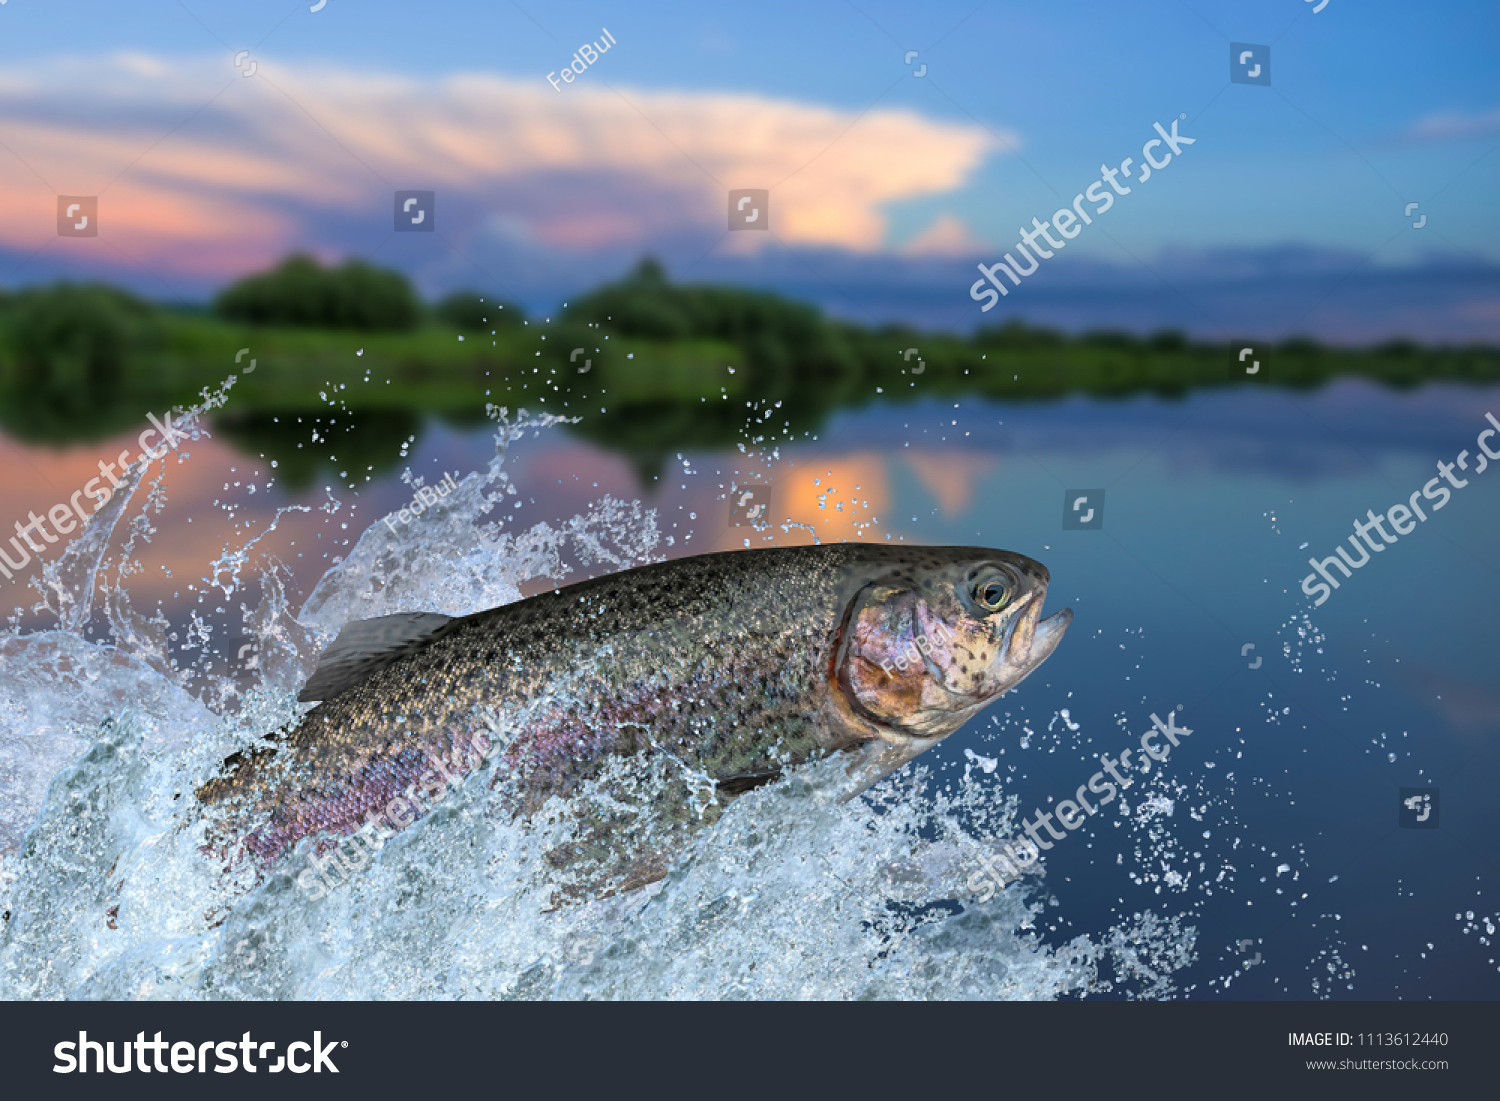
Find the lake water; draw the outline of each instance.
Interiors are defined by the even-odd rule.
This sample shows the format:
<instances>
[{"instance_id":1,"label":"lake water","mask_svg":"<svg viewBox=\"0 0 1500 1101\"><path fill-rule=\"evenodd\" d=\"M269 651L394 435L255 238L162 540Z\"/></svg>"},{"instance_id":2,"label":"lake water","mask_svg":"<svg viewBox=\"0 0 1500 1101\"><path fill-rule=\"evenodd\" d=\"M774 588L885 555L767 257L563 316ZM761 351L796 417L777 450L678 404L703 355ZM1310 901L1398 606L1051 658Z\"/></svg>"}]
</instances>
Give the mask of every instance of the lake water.
<instances>
[{"instance_id":1,"label":"lake water","mask_svg":"<svg viewBox=\"0 0 1500 1101\"><path fill-rule=\"evenodd\" d=\"M1402 393L1347 380L1311 394L1256 387L1160 397L1019 404L928 399L837 414L814 438L779 439L779 411L747 406L744 449L674 454L655 477L554 424L510 442L491 520L534 537L491 570L485 545L398 515L418 487L338 466L338 431L309 424L308 441L345 479L286 494L266 461L205 436L158 464L160 504L136 528L129 605L100 593L89 629L75 615L82 592L114 576L65 576L74 628L47 612L20 614L1 650L0 881L10 909L37 924L0 942L0 991L168 996L708 996L729 989L747 996L1173 996L1199 998L1496 998L1500 993L1494 930L1500 923L1500 624L1500 474L1474 470L1487 411L1500 417L1500 387L1428 386ZM193 865L192 847L167 841L184 759L207 769L223 724L263 675L284 706L302 668L264 637L279 608L254 578L274 558L291 613L371 526L402 533L401 573L381 576L384 598L454 615L648 558L842 538L999 547L1033 556L1051 569L1048 612L1069 605L1077 616L1062 646L1032 678L919 761L930 782L875 826L831 813L799 817L797 795L769 788L741 801L696 858L646 906L628 899L571 917L517 919L535 898L495 884L493 866L532 843L488 825L485 873L454 845L480 828L463 817L422 823L347 894L311 911L273 881L238 897ZM1044 872L977 906L939 870L901 900L866 882L873 832L881 861L940 850L953 824L938 795L978 784L993 802L1015 795L1024 818L1062 799L1170 712L1191 734L1115 803L1043 855ZM1367 515L1407 501L1466 449L1468 484L1314 607L1301 582ZM45 512L98 474L98 461L135 446L133 434L53 451L5 440L0 520ZM462 428L430 420L400 466L430 484L483 471L497 453L494 423ZM712 868L738 829L781 833L785 860L749 879ZM115 824L77 852L53 852L69 804L84 799ZM419 859L442 865L423 924L389 914ZM1104 974L1130 977L1120 944L1145 945L1132 981L1090 990L1067 946L1082 944ZM769 484L769 526L731 524L731 500L747 482ZM1438 828L1401 828L1401 788L1435 789ZM805 866L815 855L858 901L841 909L821 896ZM1090 490L1102 528L1065 530L1066 498ZM581 520L606 496L655 511ZM426 970L395 958L397 933L419 939ZM0 605L32 605L36 594L5 581ZM585 561L580 532L616 559ZM215 924L187 910L226 898ZM586 960L558 956L568 941L593 945ZM52 784L47 810L25 854L20 849ZM56 962L38 961L43 924ZM662 961L702 957L691 973ZM94 764L73 764L100 737ZM168 883L192 904L160 898Z\"/></svg>"}]
</instances>

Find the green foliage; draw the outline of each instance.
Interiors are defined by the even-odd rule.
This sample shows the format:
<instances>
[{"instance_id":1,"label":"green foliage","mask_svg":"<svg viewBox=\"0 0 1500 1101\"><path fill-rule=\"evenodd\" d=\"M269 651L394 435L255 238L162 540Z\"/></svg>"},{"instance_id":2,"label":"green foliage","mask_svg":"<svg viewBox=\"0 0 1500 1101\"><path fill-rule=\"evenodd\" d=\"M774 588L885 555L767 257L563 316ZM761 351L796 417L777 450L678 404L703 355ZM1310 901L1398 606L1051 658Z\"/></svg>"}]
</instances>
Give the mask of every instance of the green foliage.
<instances>
[{"instance_id":1,"label":"green foliage","mask_svg":"<svg viewBox=\"0 0 1500 1101\"><path fill-rule=\"evenodd\" d=\"M326 384L340 391L339 469L382 468L391 458L390 440L419 434L429 412L458 424L481 423L486 402L518 407L589 411L574 431L629 458L649 480L678 449L728 447L751 436L815 435L835 412L877 402L979 398L1008 403L1055 400L1079 392L1108 397L1147 393L1177 398L1193 388L1262 385L1306 390L1352 374L1402 388L1442 379L1478 384L1500 380L1500 350L1483 347L1423 347L1404 340L1364 349L1326 347L1300 337L1265 346L1263 374L1248 381L1228 343L1197 343L1175 333L1095 332L1079 338L1013 321L964 337L891 324L875 329L825 317L817 308L767 293L729 287L673 284L655 260L574 302L559 321L524 325L520 309L467 292L447 296L422 326L420 307L402 277L354 263L328 271L306 257L293 257L268 273L243 281L220 296L217 317L181 305L161 309L107 287L62 285L0 296L0 423L10 437L53 442L98 438L138 423L146 412L188 402L233 371L238 375L231 408L215 419L236 442L277 459L289 486L328 476L307 446L308 418L327 415ZM234 363L237 351L248 346L259 364L253 374ZM407 330L350 333L354 323ZM486 335L459 343L453 330Z\"/></svg>"},{"instance_id":2,"label":"green foliage","mask_svg":"<svg viewBox=\"0 0 1500 1101\"><path fill-rule=\"evenodd\" d=\"M448 295L437 304L433 312L438 319L463 332L494 331L504 328L518 328L525 322L525 314L520 306L484 297L473 291L458 291Z\"/></svg>"},{"instance_id":3,"label":"green foliage","mask_svg":"<svg viewBox=\"0 0 1500 1101\"><path fill-rule=\"evenodd\" d=\"M974 336L975 345L984 348L1030 349L1061 346L1065 341L1063 335L1053 330L1029 327L1021 320L1012 320L1001 326L982 327Z\"/></svg>"},{"instance_id":4,"label":"green foliage","mask_svg":"<svg viewBox=\"0 0 1500 1101\"><path fill-rule=\"evenodd\" d=\"M806 411L805 424L814 427L838 401L860 401L870 359L863 347L871 334L827 321L817 308L772 294L736 288L668 283L660 263L648 258L623 280L605 286L570 305L560 325L561 348L582 347L599 357L599 368L591 379L614 395L607 412L594 416L580 432L594 439L626 442L640 472L648 477L659 472L669 449L725 437L746 419L742 406L732 410L721 405L721 386L747 395L790 416ZM674 377L675 393L645 396L642 385L664 376ZM694 349L690 363L681 363L667 348ZM622 360L627 349L639 349L633 361ZM573 387L589 383L568 372ZM723 351L703 354L712 345Z\"/></svg>"},{"instance_id":5,"label":"green foliage","mask_svg":"<svg viewBox=\"0 0 1500 1101\"><path fill-rule=\"evenodd\" d=\"M400 331L413 329L422 321L422 305L404 276L353 259L334 269L323 269L313 257L299 254L288 258L274 270L243 279L223 291L215 301L216 312L223 318L267 327L309 327L371 331Z\"/></svg>"},{"instance_id":6,"label":"green foliage","mask_svg":"<svg viewBox=\"0 0 1500 1101\"><path fill-rule=\"evenodd\" d=\"M613 334L661 340L708 338L735 342L749 354L751 361L776 373L793 363L814 361L827 354L832 334L817 308L768 293L733 288L668 283L660 264L649 257L622 281L605 286L571 305L565 315L569 320L596 324Z\"/></svg>"},{"instance_id":7,"label":"green foliage","mask_svg":"<svg viewBox=\"0 0 1500 1101\"><path fill-rule=\"evenodd\" d=\"M77 284L65 282L50 287L29 289L13 297L5 305L10 321L11 347L31 382L50 376L66 383L85 383L107 377L117 378L127 352L161 342L161 326L156 308L126 292L99 283Z\"/></svg>"},{"instance_id":8,"label":"green foliage","mask_svg":"<svg viewBox=\"0 0 1500 1101\"><path fill-rule=\"evenodd\" d=\"M1086 346L1125 351L1131 351L1139 348L1142 344L1139 338L1130 333L1111 330L1096 330L1083 334L1079 342Z\"/></svg>"},{"instance_id":9,"label":"green foliage","mask_svg":"<svg viewBox=\"0 0 1500 1101\"><path fill-rule=\"evenodd\" d=\"M166 324L158 309L128 293L102 284L61 283L48 287L28 289L8 298L3 305L6 352L4 378L7 405L25 405L30 430L45 432L66 424L76 429L95 423L120 392L129 358L161 348Z\"/></svg>"}]
</instances>

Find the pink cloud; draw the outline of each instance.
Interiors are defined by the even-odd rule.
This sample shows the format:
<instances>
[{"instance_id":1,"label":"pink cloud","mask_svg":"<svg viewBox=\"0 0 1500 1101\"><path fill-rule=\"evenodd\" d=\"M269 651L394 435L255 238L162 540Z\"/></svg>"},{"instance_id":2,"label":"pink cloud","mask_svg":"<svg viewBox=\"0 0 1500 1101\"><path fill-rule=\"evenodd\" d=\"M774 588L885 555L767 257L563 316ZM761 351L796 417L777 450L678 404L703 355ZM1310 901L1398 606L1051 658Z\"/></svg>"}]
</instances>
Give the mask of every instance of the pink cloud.
<instances>
[{"instance_id":1,"label":"pink cloud","mask_svg":"<svg viewBox=\"0 0 1500 1101\"><path fill-rule=\"evenodd\" d=\"M966 257L989 248L988 244L975 236L965 222L950 214L942 214L929 226L900 249L901 254L912 256Z\"/></svg>"},{"instance_id":2,"label":"pink cloud","mask_svg":"<svg viewBox=\"0 0 1500 1101\"><path fill-rule=\"evenodd\" d=\"M772 234L738 234L740 247L760 247L768 239L873 252L883 248L887 205L961 188L1000 144L981 127L930 119L906 109L875 109L863 114L748 93L695 94L575 85L560 95L544 82L477 74L424 79L259 58L256 76L236 79L228 60L172 60L121 54L103 59L59 59L14 67L0 78L0 122L12 150L11 185L0 197L0 245L29 251L55 237L55 194L99 195L100 239L65 243L90 249L102 267L139 263L169 274L224 277L261 266L289 250L331 243L335 229L368 219L372 238L389 228L389 194L400 187L439 191L439 232L463 236L496 216L518 217L545 244L583 250L647 241L653 233L724 228L728 189L771 187ZM953 231L934 227L940 245Z\"/></svg>"},{"instance_id":3,"label":"pink cloud","mask_svg":"<svg viewBox=\"0 0 1500 1101\"><path fill-rule=\"evenodd\" d=\"M1406 130L1403 136L1412 142L1447 141L1489 137L1500 132L1500 108L1485 112L1470 114L1459 111L1443 112L1431 114L1421 119Z\"/></svg>"}]
</instances>

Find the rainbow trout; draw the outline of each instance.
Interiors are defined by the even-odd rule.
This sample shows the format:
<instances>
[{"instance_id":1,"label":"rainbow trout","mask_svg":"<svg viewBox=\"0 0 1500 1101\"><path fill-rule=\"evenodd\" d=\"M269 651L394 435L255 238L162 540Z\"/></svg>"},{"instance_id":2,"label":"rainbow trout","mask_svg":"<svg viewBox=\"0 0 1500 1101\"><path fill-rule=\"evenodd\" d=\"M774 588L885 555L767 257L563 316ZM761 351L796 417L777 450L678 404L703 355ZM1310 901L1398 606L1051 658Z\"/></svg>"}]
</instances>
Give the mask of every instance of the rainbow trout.
<instances>
[{"instance_id":1,"label":"rainbow trout","mask_svg":"<svg viewBox=\"0 0 1500 1101\"><path fill-rule=\"evenodd\" d=\"M723 803L805 761L848 750L849 798L942 740L1036 669L1055 650L1072 618L1071 609L1040 619L1050 575L1043 565L1022 555L993 549L839 544L726 552L668 561L605 576L473 615L402 614L349 624L325 653L299 699L320 701L295 728L271 735L272 746L233 756L196 794L204 804L234 806L257 822L244 844L267 862L309 834L348 836L378 817L400 829L430 809L424 798L480 766L471 743L486 707L505 715L513 734L500 754L509 814L530 816L553 795L566 797L623 759L665 759L711 785L713 814L690 798L652 799L648 813L676 821L682 835L713 821ZM627 824L595 813L583 840L549 856L559 868L584 859L615 867L617 884L637 886L665 874L665 851L636 840Z\"/></svg>"}]
</instances>

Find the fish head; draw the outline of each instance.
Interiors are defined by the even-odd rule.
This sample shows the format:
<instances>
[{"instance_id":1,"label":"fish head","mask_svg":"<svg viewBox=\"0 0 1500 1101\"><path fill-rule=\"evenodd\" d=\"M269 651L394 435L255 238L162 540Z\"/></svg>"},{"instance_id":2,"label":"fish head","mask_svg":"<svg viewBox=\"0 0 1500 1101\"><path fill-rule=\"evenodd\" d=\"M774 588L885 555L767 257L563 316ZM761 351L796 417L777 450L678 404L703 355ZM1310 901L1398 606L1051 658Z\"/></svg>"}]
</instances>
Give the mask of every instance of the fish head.
<instances>
[{"instance_id":1,"label":"fish head","mask_svg":"<svg viewBox=\"0 0 1500 1101\"><path fill-rule=\"evenodd\" d=\"M1050 574L1043 564L1017 553L979 548L932 548L917 550L864 586L849 604L836 661L838 686L845 706L884 741L909 744L918 752L958 729L968 719L1023 680L1055 650L1072 619L1071 608L1041 619Z\"/></svg>"}]
</instances>

